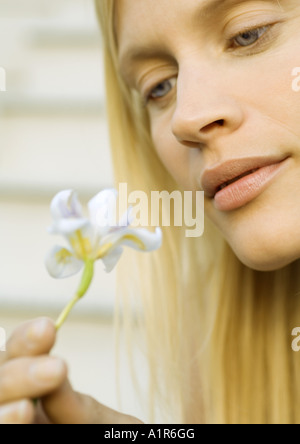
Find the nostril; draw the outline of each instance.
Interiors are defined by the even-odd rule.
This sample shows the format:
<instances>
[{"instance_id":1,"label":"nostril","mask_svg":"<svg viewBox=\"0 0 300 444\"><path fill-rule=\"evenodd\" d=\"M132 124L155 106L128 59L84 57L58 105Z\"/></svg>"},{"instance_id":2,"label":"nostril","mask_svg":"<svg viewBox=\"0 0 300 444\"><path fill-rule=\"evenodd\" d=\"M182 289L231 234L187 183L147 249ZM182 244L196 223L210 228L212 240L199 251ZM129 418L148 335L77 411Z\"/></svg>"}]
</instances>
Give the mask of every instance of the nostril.
<instances>
[{"instance_id":1,"label":"nostril","mask_svg":"<svg viewBox=\"0 0 300 444\"><path fill-rule=\"evenodd\" d=\"M224 119L219 119L221 120L217 120L203 127L201 130L202 133L206 133L211 131L212 130L216 127L222 127L226 124L225 123Z\"/></svg>"}]
</instances>

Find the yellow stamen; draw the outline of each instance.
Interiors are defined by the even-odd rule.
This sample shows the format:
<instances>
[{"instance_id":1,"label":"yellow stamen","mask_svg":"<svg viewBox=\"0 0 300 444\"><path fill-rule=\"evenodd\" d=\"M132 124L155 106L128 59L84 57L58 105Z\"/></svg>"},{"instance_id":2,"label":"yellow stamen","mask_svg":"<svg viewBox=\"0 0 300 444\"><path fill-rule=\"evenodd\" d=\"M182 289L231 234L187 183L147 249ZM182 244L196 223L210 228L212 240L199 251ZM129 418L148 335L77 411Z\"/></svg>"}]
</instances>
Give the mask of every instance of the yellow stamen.
<instances>
[{"instance_id":1,"label":"yellow stamen","mask_svg":"<svg viewBox=\"0 0 300 444\"><path fill-rule=\"evenodd\" d=\"M72 259L72 254L66 249L61 249L61 250L57 252L55 256L57 263L62 264L67 264L70 260L71 257Z\"/></svg>"},{"instance_id":2,"label":"yellow stamen","mask_svg":"<svg viewBox=\"0 0 300 444\"><path fill-rule=\"evenodd\" d=\"M73 249L77 257L84 260L90 256L92 252L92 248L91 243L89 238L84 238L81 231L78 229L75 233L75 236L70 238L70 241Z\"/></svg>"},{"instance_id":3,"label":"yellow stamen","mask_svg":"<svg viewBox=\"0 0 300 444\"><path fill-rule=\"evenodd\" d=\"M100 259L107 255L109 251L113 246L113 244L112 243L108 243L104 245L98 250L97 255L97 259Z\"/></svg>"},{"instance_id":4,"label":"yellow stamen","mask_svg":"<svg viewBox=\"0 0 300 444\"><path fill-rule=\"evenodd\" d=\"M144 243L137 237L136 236L128 234L119 239L120 240L116 243L115 247L123 242L124 240L128 240L133 242L142 250L146 251L146 247ZM100 259L102 258L108 254L110 249L114 246L113 243L107 243L101 247L97 253L96 259Z\"/></svg>"},{"instance_id":5,"label":"yellow stamen","mask_svg":"<svg viewBox=\"0 0 300 444\"><path fill-rule=\"evenodd\" d=\"M142 250L146 250L146 247L144 243L137 237L133 235L126 235L120 240L128 240L133 242Z\"/></svg>"}]
</instances>

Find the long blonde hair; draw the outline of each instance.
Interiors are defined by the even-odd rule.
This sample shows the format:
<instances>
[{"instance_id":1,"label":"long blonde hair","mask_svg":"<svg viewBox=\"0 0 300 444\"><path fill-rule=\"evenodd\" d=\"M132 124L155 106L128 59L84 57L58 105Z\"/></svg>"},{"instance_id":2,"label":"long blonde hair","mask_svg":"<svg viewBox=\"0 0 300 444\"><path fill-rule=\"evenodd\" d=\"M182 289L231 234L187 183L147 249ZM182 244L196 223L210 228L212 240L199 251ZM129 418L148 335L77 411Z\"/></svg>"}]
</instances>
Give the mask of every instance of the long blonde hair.
<instances>
[{"instance_id":1,"label":"long blonde hair","mask_svg":"<svg viewBox=\"0 0 300 444\"><path fill-rule=\"evenodd\" d=\"M300 359L291 347L291 332L300 322L300 284L299 261L277 272L259 272L249 269L240 262L220 234L209 220L205 220L205 233L200 239L187 239L180 228L164 228L164 244L162 249L155 254L131 257L130 270L122 273L122 290L130 288L130 284L136 284L132 291L143 308L140 325L144 328L149 366L149 382L148 399L153 413L158 401L169 415L168 421L175 423L260 424L300 423ZM155 151L150 135L148 117L138 98L123 82L118 72L117 47L114 32L114 0L96 0L96 6L103 34L103 46L106 74L107 108L110 127L112 152L116 181L128 183L131 190L175 190L176 185L161 163Z\"/></svg>"}]
</instances>

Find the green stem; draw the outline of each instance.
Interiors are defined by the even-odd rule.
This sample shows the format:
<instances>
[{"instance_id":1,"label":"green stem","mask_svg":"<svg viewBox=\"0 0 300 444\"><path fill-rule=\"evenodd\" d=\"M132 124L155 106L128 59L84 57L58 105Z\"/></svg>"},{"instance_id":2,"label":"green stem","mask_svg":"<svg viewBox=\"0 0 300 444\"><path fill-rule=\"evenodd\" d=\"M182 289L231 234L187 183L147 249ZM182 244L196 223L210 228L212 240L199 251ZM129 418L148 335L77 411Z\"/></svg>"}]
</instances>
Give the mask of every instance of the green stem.
<instances>
[{"instance_id":1,"label":"green stem","mask_svg":"<svg viewBox=\"0 0 300 444\"><path fill-rule=\"evenodd\" d=\"M75 296L68 304L61 313L57 320L55 324L56 330L59 330L63 324L65 322L71 311L76 304L81 298L76 294Z\"/></svg>"},{"instance_id":2,"label":"green stem","mask_svg":"<svg viewBox=\"0 0 300 444\"><path fill-rule=\"evenodd\" d=\"M64 323L69 315L71 311L76 304L86 293L89 288L93 278L94 272L94 260L86 260L84 269L81 281L78 289L74 297L68 304L64 309L58 318L55 324L56 330L58 331ZM33 399L32 402L36 408L39 399Z\"/></svg>"},{"instance_id":3,"label":"green stem","mask_svg":"<svg viewBox=\"0 0 300 444\"><path fill-rule=\"evenodd\" d=\"M64 309L58 318L55 324L56 330L58 331L64 323L69 315L71 311L76 304L86 293L89 288L93 278L94 270L94 260L86 260L81 282L77 291L73 298Z\"/></svg>"}]
</instances>

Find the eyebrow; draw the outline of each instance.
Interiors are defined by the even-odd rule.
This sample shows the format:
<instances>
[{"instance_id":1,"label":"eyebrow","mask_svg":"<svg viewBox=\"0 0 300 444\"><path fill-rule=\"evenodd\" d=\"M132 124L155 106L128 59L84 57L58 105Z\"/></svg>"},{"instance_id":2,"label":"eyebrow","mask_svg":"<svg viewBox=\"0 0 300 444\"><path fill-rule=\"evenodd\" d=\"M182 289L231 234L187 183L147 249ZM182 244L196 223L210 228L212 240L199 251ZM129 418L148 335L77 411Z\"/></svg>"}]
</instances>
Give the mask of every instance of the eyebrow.
<instances>
[{"instance_id":1,"label":"eyebrow","mask_svg":"<svg viewBox=\"0 0 300 444\"><path fill-rule=\"evenodd\" d=\"M129 45L121 55L119 62L119 68L122 75L125 79L130 78L133 68L131 63L138 62L142 62L143 60L156 59L160 59L172 58L162 46L162 42L158 43L148 43L144 46L142 43L138 44ZM241 0L205 0L205 2L200 5L196 16L201 16L202 20L208 20L224 13L234 6L241 3ZM259 0L268 3L274 3L281 7L280 0Z\"/></svg>"}]
</instances>

